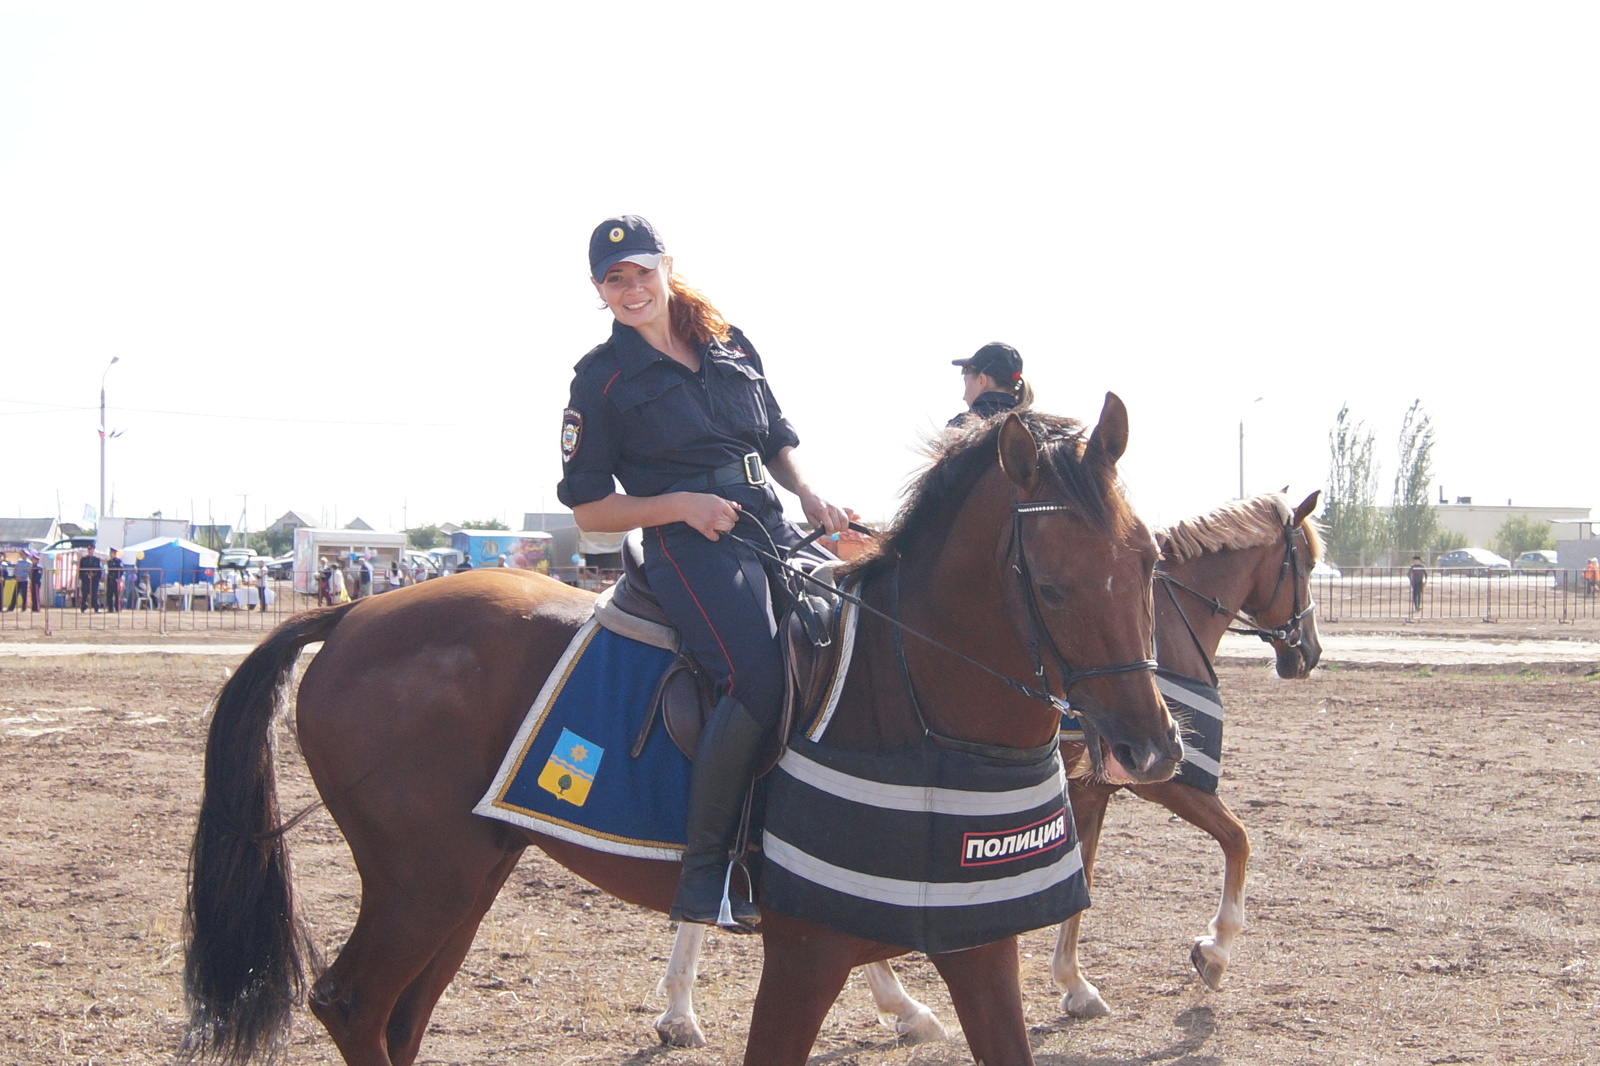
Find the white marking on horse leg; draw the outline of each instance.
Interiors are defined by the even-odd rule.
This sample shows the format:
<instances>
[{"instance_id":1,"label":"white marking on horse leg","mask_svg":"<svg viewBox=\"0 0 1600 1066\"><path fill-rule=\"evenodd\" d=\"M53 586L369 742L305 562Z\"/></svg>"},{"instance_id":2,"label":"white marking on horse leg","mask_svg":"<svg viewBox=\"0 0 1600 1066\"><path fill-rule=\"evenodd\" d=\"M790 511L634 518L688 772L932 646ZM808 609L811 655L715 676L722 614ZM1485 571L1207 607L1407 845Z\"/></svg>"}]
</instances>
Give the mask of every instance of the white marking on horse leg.
<instances>
[{"instance_id":1,"label":"white marking on horse leg","mask_svg":"<svg viewBox=\"0 0 1600 1066\"><path fill-rule=\"evenodd\" d=\"M1217 990L1221 987L1231 956L1231 945L1245 925L1244 890L1249 849L1247 838L1242 838L1242 847L1228 848L1225 844L1225 861L1224 884L1218 911L1209 926L1209 935L1197 938L1189 956L1199 975L1210 989Z\"/></svg>"},{"instance_id":2,"label":"white marking on horse leg","mask_svg":"<svg viewBox=\"0 0 1600 1066\"><path fill-rule=\"evenodd\" d=\"M663 1044L680 1047L704 1047L706 1040L694 1012L692 997L698 961L708 927L697 923L684 922L679 924L666 969L657 986L657 993L668 997L667 1009L653 1022Z\"/></svg>"},{"instance_id":3,"label":"white marking on horse leg","mask_svg":"<svg viewBox=\"0 0 1600 1066\"><path fill-rule=\"evenodd\" d=\"M946 1030L930 1009L909 995L888 961L869 963L863 967L865 978L877 1009L879 1022L896 1032L904 1044L911 1045L929 1042L941 1042L948 1039Z\"/></svg>"},{"instance_id":4,"label":"white marking on horse leg","mask_svg":"<svg viewBox=\"0 0 1600 1066\"><path fill-rule=\"evenodd\" d=\"M1056 948L1051 961L1052 975L1055 983L1064 993L1060 1002L1060 1009L1069 1017L1088 1018L1107 1016L1112 1012L1095 986L1084 977L1078 961L1078 936L1082 915L1081 911L1060 926Z\"/></svg>"}]
</instances>

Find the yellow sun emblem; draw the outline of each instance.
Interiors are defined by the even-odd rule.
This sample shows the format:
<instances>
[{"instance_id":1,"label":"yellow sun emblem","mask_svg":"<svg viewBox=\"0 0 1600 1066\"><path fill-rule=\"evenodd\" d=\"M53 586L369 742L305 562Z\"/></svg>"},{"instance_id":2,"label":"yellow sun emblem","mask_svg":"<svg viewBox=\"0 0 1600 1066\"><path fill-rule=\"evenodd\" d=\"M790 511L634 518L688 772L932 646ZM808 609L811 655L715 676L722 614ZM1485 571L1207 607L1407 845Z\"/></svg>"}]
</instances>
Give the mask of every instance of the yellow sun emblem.
<instances>
[{"instance_id":1,"label":"yellow sun emblem","mask_svg":"<svg viewBox=\"0 0 1600 1066\"><path fill-rule=\"evenodd\" d=\"M619 242L624 238L625 233L622 227L614 227L609 234L609 239L613 242Z\"/></svg>"}]
</instances>

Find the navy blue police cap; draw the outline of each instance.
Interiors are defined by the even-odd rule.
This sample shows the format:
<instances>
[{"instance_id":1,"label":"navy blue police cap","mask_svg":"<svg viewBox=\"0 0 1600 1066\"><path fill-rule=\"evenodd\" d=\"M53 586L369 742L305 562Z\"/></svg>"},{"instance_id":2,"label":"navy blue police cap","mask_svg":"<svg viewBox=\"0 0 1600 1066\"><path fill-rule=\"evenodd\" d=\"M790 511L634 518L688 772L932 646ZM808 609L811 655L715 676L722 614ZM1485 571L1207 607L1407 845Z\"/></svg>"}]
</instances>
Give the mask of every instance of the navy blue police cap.
<instances>
[{"instance_id":1,"label":"navy blue police cap","mask_svg":"<svg viewBox=\"0 0 1600 1066\"><path fill-rule=\"evenodd\" d=\"M952 360L952 365L958 366L975 374L987 374L997 382L1011 384L1020 378L1023 366L1020 354L1014 347L1000 342L992 342L985 345L969 358Z\"/></svg>"},{"instance_id":2,"label":"navy blue police cap","mask_svg":"<svg viewBox=\"0 0 1600 1066\"><path fill-rule=\"evenodd\" d=\"M634 262L652 268L659 264L661 256L665 254L665 246L655 228L644 218L632 215L624 215L606 219L595 228L590 240L589 257L592 278L600 282L612 267L624 261Z\"/></svg>"}]
</instances>

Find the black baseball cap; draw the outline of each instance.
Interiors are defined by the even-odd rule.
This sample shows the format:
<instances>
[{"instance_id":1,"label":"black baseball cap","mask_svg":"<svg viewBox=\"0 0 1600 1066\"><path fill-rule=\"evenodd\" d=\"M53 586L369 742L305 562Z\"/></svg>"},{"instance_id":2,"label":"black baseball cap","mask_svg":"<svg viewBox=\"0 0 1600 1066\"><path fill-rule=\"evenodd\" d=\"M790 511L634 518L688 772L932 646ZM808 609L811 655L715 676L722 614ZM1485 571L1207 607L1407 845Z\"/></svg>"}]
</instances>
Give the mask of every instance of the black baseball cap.
<instances>
[{"instance_id":1,"label":"black baseball cap","mask_svg":"<svg viewBox=\"0 0 1600 1066\"><path fill-rule=\"evenodd\" d=\"M1001 342L992 342L983 346L972 356L966 359L952 360L952 365L958 366L975 374L987 374L998 382L1011 384L1020 378L1023 366L1021 355L1015 348Z\"/></svg>"},{"instance_id":2,"label":"black baseball cap","mask_svg":"<svg viewBox=\"0 0 1600 1066\"><path fill-rule=\"evenodd\" d=\"M591 274L595 281L601 281L611 268L621 262L634 262L652 268L658 265L666 250L660 236L648 220L635 215L624 215L606 219L596 227L591 236L589 251Z\"/></svg>"}]
</instances>

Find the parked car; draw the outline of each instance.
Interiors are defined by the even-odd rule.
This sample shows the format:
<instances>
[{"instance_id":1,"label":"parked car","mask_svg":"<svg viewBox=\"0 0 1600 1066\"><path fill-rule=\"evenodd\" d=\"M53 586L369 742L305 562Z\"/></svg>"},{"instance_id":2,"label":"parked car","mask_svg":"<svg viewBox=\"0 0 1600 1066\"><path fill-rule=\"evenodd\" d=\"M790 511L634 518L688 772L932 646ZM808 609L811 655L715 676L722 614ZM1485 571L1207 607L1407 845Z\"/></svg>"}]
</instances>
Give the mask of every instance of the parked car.
<instances>
[{"instance_id":1,"label":"parked car","mask_svg":"<svg viewBox=\"0 0 1600 1066\"><path fill-rule=\"evenodd\" d=\"M1531 550L1519 554L1512 564L1512 569L1538 569L1545 570L1556 569L1558 565L1557 552L1550 550Z\"/></svg>"},{"instance_id":2,"label":"parked car","mask_svg":"<svg viewBox=\"0 0 1600 1066\"><path fill-rule=\"evenodd\" d=\"M425 573L424 580L429 580L441 576L440 567L437 559L428 554L421 551L408 549L405 553L405 563L408 578L412 575L418 563L423 565Z\"/></svg>"},{"instance_id":3,"label":"parked car","mask_svg":"<svg viewBox=\"0 0 1600 1066\"><path fill-rule=\"evenodd\" d=\"M1463 548L1444 553L1435 560L1434 567L1440 570L1465 570L1476 576L1486 576L1491 574L1502 576L1509 574L1511 566L1506 559L1486 549L1478 548Z\"/></svg>"},{"instance_id":4,"label":"parked car","mask_svg":"<svg viewBox=\"0 0 1600 1066\"><path fill-rule=\"evenodd\" d=\"M1311 571L1311 576L1317 577L1337 578L1341 576L1341 571L1326 560L1318 560L1313 567Z\"/></svg>"},{"instance_id":5,"label":"parked car","mask_svg":"<svg viewBox=\"0 0 1600 1066\"><path fill-rule=\"evenodd\" d=\"M269 577L278 580L290 580L294 565L294 555L291 553L286 555L267 560L267 571Z\"/></svg>"},{"instance_id":6,"label":"parked car","mask_svg":"<svg viewBox=\"0 0 1600 1066\"><path fill-rule=\"evenodd\" d=\"M234 569L254 571L259 564L267 563L268 560L249 549L225 549L219 554L218 569Z\"/></svg>"}]
</instances>

